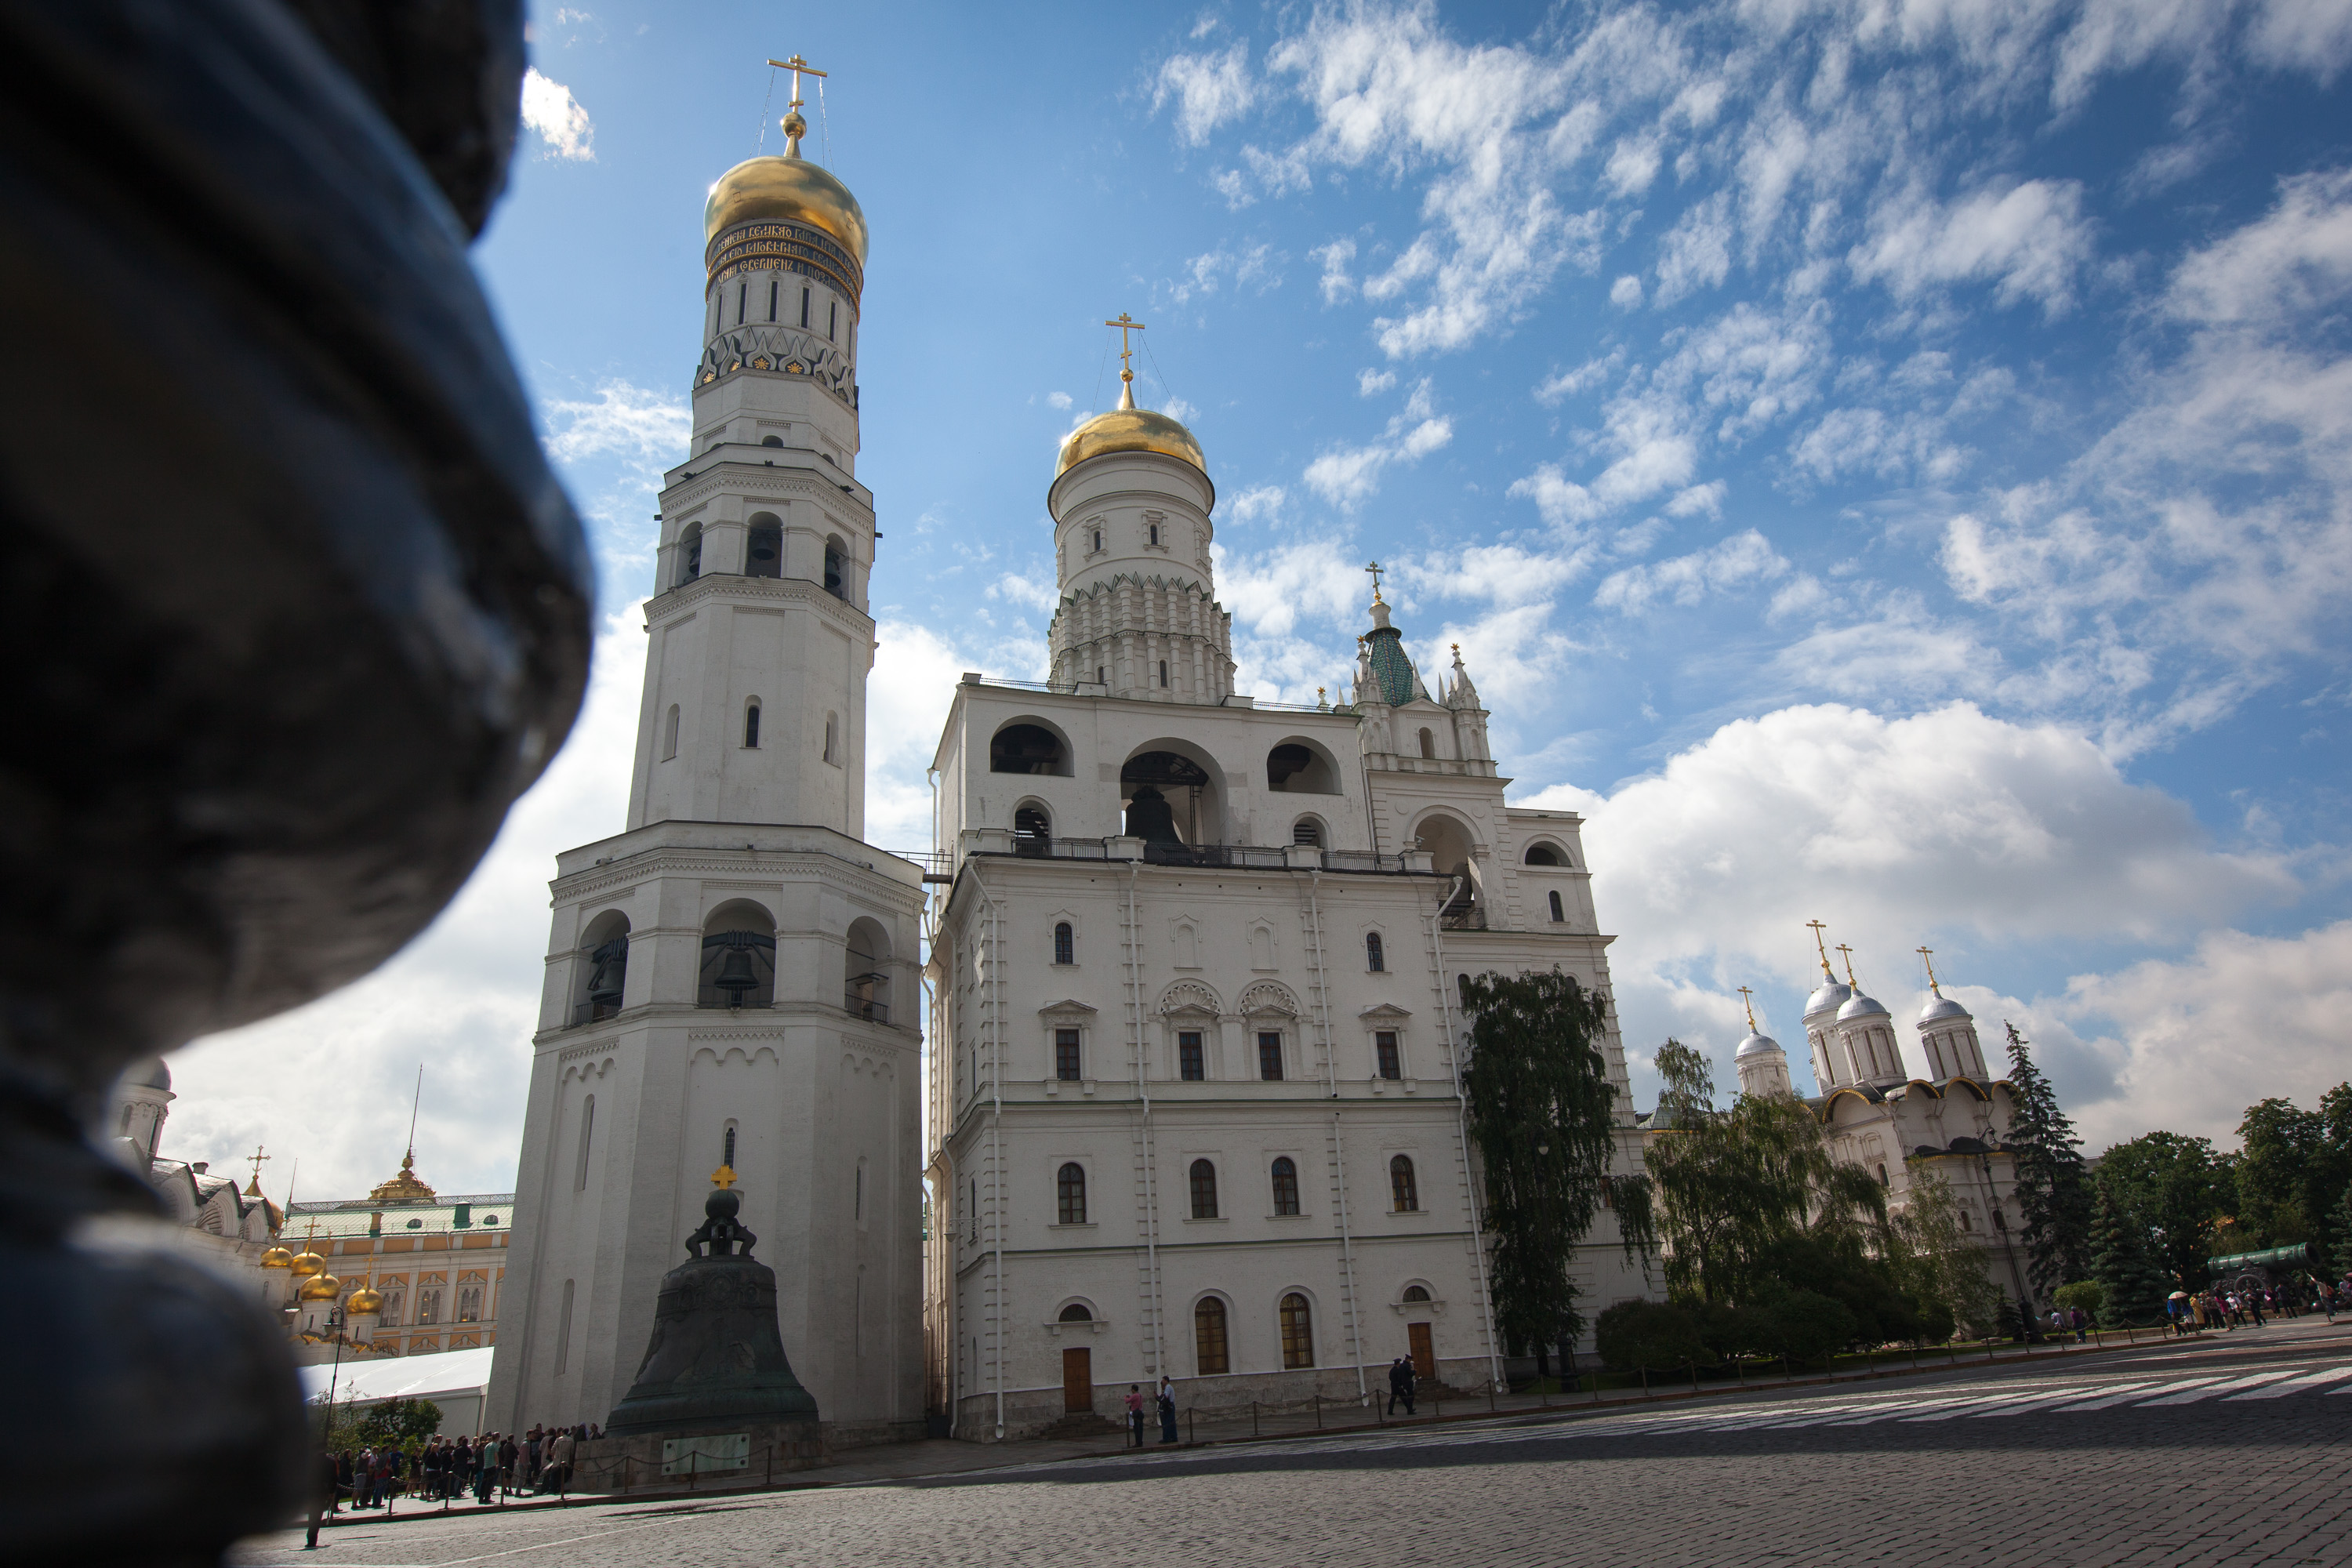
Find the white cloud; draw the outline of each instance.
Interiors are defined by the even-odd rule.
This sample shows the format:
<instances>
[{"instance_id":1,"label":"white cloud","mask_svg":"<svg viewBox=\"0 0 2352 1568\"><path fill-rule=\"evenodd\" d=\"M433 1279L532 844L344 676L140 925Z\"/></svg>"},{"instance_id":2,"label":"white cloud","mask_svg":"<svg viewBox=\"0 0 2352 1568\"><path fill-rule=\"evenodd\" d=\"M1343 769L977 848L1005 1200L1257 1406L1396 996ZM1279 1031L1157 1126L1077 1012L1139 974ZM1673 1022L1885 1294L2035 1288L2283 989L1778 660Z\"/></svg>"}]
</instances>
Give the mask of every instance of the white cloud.
<instances>
[{"instance_id":1,"label":"white cloud","mask_svg":"<svg viewBox=\"0 0 2352 1568\"><path fill-rule=\"evenodd\" d=\"M1583 572L1583 562L1579 555L1529 550L1518 545L1507 544L1468 545L1398 560L1395 581L1403 589L1441 598L1485 598L1507 608L1547 599Z\"/></svg>"},{"instance_id":2,"label":"white cloud","mask_svg":"<svg viewBox=\"0 0 2352 1568\"><path fill-rule=\"evenodd\" d=\"M1326 305L1340 303L1356 293L1357 285L1349 270L1357 251L1353 240L1341 238L1309 253L1310 257L1323 264L1319 285Z\"/></svg>"},{"instance_id":3,"label":"white cloud","mask_svg":"<svg viewBox=\"0 0 2352 1568\"><path fill-rule=\"evenodd\" d=\"M1305 482L1330 503L1350 510L1378 491L1381 472L1395 463L1411 464L1449 444L1453 434L1451 419L1434 414L1431 384L1425 379L1417 384L1402 412L1390 420L1381 438L1362 446L1336 447L1314 458L1304 470Z\"/></svg>"},{"instance_id":4,"label":"white cloud","mask_svg":"<svg viewBox=\"0 0 2352 1568\"><path fill-rule=\"evenodd\" d=\"M2050 317L2062 314L2073 305L2077 275L2092 260L2092 226L2081 214L2083 186L2077 182L2036 179L2000 189L1985 189L1946 205L1924 191L1908 190L1882 201L1873 214L1870 238L1849 252L1849 263L1858 279L1885 282L1898 299L1912 299L1930 289L1960 283L1991 281L2001 304L2035 299Z\"/></svg>"},{"instance_id":5,"label":"white cloud","mask_svg":"<svg viewBox=\"0 0 2352 1568\"><path fill-rule=\"evenodd\" d=\"M1073 398L1066 392L1055 391L1048 394L1046 399L1048 405L1057 410L1069 410L1073 405Z\"/></svg>"},{"instance_id":6,"label":"white cloud","mask_svg":"<svg viewBox=\"0 0 2352 1568\"><path fill-rule=\"evenodd\" d=\"M1180 138L1189 145L1201 146L1219 126L1244 116L1255 99L1255 85L1248 70L1246 44L1239 42L1216 54L1176 55L1163 62L1156 79L1151 107L1155 114L1172 99L1177 104L1175 119Z\"/></svg>"},{"instance_id":7,"label":"white cloud","mask_svg":"<svg viewBox=\"0 0 2352 1568\"><path fill-rule=\"evenodd\" d=\"M685 457L691 430L691 410L685 398L641 388L618 378L599 384L592 400L551 399L544 406L551 431L544 443L551 458L564 464L599 456L617 456L650 471L660 471Z\"/></svg>"},{"instance_id":8,"label":"white cloud","mask_svg":"<svg viewBox=\"0 0 2352 1568\"><path fill-rule=\"evenodd\" d=\"M1672 304L1699 289L1720 286L1728 275L1733 228L1729 212L1729 192L1720 190L1690 208L1661 241L1654 303L1662 308Z\"/></svg>"},{"instance_id":9,"label":"white cloud","mask_svg":"<svg viewBox=\"0 0 2352 1568\"><path fill-rule=\"evenodd\" d=\"M1183 276L1168 286L1169 296L1177 303L1185 303L1196 297L1215 296L1226 284L1238 289L1255 285L1255 292L1263 295L1284 281L1277 268L1282 259L1267 243L1234 248L1222 247L1187 259Z\"/></svg>"},{"instance_id":10,"label":"white cloud","mask_svg":"<svg viewBox=\"0 0 2352 1568\"><path fill-rule=\"evenodd\" d=\"M586 110L575 99L570 89L545 77L534 68L526 70L521 90L521 122L540 136L545 150L541 156L576 161L593 161L593 126Z\"/></svg>"},{"instance_id":11,"label":"white cloud","mask_svg":"<svg viewBox=\"0 0 2352 1568\"><path fill-rule=\"evenodd\" d=\"M1393 371L1366 368L1358 373L1359 395L1368 397L1388 391L1396 384L1397 377Z\"/></svg>"},{"instance_id":12,"label":"white cloud","mask_svg":"<svg viewBox=\"0 0 2352 1568\"><path fill-rule=\"evenodd\" d=\"M1296 631L1303 616L1346 626L1358 616L1361 601L1369 599L1369 582L1347 542L1333 537L1298 541L1266 552L1244 553L1219 548L1215 565L1220 597L1234 616L1236 626L1259 638L1280 638Z\"/></svg>"},{"instance_id":13,"label":"white cloud","mask_svg":"<svg viewBox=\"0 0 2352 1568\"><path fill-rule=\"evenodd\" d=\"M1222 518L1239 525L1246 525L1261 520L1272 521L1277 517L1286 499L1286 488L1276 485L1262 485L1244 489L1223 499L1220 510Z\"/></svg>"},{"instance_id":14,"label":"white cloud","mask_svg":"<svg viewBox=\"0 0 2352 1568\"><path fill-rule=\"evenodd\" d=\"M1059 602L1058 589L1052 582L1012 573L1000 574L985 591L990 598L1005 600L1049 615L1057 608Z\"/></svg>"},{"instance_id":15,"label":"white cloud","mask_svg":"<svg viewBox=\"0 0 2352 1568\"><path fill-rule=\"evenodd\" d=\"M1566 397L1580 395L1598 384L1619 367L1622 360L1622 350L1606 357L1590 360L1573 369L1553 374L1533 390L1538 402L1547 406L1555 405Z\"/></svg>"},{"instance_id":16,"label":"white cloud","mask_svg":"<svg viewBox=\"0 0 2352 1568\"><path fill-rule=\"evenodd\" d=\"M1700 552L1652 564L1626 568L1605 577L1595 591L1594 604L1633 616L1662 601L1685 606L1696 605L1710 594L1723 594L1775 580L1788 573L1789 563L1759 531L1751 528Z\"/></svg>"},{"instance_id":17,"label":"white cloud","mask_svg":"<svg viewBox=\"0 0 2352 1568\"><path fill-rule=\"evenodd\" d=\"M1644 296L1643 286L1639 275L1626 274L1619 277L1611 287L1609 297L1612 304L1622 310L1635 310L1643 304Z\"/></svg>"}]
</instances>

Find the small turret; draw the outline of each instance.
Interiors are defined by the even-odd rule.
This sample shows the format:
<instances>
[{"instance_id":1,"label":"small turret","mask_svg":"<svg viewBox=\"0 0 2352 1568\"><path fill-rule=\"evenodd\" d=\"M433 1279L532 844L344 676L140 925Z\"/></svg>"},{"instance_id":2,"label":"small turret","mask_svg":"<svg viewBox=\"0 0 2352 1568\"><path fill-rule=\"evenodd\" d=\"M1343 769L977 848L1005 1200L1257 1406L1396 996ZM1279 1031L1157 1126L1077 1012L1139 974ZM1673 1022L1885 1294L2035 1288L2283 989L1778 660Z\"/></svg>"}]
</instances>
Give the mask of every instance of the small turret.
<instances>
[{"instance_id":1,"label":"small turret","mask_svg":"<svg viewBox=\"0 0 2352 1568\"><path fill-rule=\"evenodd\" d=\"M1747 1003L1748 1032L1735 1052L1735 1065L1742 1094L1761 1098L1771 1095L1789 1095L1794 1093L1786 1054L1777 1040L1761 1033L1754 1017L1751 989L1743 985L1739 990Z\"/></svg>"},{"instance_id":2,"label":"small turret","mask_svg":"<svg viewBox=\"0 0 2352 1568\"><path fill-rule=\"evenodd\" d=\"M1958 1001L1943 996L1932 966L1931 949L1917 949L1926 965L1930 994L1916 1021L1930 1079L1939 1082L1952 1077L1966 1077L1984 1082L1988 1076L1979 1041L1971 1015Z\"/></svg>"}]
</instances>

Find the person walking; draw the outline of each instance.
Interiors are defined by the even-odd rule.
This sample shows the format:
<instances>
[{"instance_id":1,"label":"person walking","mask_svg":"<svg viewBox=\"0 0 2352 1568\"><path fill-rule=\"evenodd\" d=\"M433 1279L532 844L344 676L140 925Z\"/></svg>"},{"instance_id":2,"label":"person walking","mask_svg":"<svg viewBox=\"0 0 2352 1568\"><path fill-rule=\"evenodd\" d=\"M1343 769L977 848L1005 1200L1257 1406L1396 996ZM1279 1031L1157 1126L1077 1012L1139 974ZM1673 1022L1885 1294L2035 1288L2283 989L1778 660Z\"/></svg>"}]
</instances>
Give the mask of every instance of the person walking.
<instances>
[{"instance_id":1,"label":"person walking","mask_svg":"<svg viewBox=\"0 0 2352 1568\"><path fill-rule=\"evenodd\" d=\"M1405 1399L1405 1386L1404 1358L1397 1357L1387 1370L1388 1394L1385 1414L1391 1418L1395 1415L1399 1403Z\"/></svg>"},{"instance_id":2,"label":"person walking","mask_svg":"<svg viewBox=\"0 0 2352 1568\"><path fill-rule=\"evenodd\" d=\"M1144 1400L1138 1384L1132 1384L1125 1400L1125 1406L1129 1434L1129 1447L1141 1447L1144 1441Z\"/></svg>"},{"instance_id":3,"label":"person walking","mask_svg":"<svg viewBox=\"0 0 2352 1568\"><path fill-rule=\"evenodd\" d=\"M321 1450L312 1465L312 1491L309 1500L305 1551L317 1550L319 1533L323 1517L331 1511L336 1492L336 1465L332 1457Z\"/></svg>"},{"instance_id":4,"label":"person walking","mask_svg":"<svg viewBox=\"0 0 2352 1568\"><path fill-rule=\"evenodd\" d=\"M1161 1435L1160 1440L1162 1445L1173 1445L1179 1441L1176 1400L1171 1380L1169 1375L1163 1373L1157 1399Z\"/></svg>"},{"instance_id":5,"label":"person walking","mask_svg":"<svg viewBox=\"0 0 2352 1568\"><path fill-rule=\"evenodd\" d=\"M568 1428L559 1431L551 1446L551 1460L547 1488L560 1491L568 1486L576 1440Z\"/></svg>"}]
</instances>

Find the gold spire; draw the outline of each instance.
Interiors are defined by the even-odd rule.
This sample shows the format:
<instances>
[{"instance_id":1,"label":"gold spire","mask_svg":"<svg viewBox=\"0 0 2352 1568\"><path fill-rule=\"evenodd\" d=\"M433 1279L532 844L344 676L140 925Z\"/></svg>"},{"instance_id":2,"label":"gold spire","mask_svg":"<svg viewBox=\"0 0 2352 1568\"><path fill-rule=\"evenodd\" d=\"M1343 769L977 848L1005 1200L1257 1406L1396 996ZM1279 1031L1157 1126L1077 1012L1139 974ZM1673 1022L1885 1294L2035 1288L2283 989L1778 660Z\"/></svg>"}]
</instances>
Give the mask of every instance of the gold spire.
<instances>
[{"instance_id":1,"label":"gold spire","mask_svg":"<svg viewBox=\"0 0 2352 1568\"><path fill-rule=\"evenodd\" d=\"M1102 324L1117 328L1122 332L1121 370L1122 392L1118 408L1131 411L1137 407L1132 394L1133 374L1131 367L1131 331L1147 330L1145 324L1133 321L1129 313L1123 310L1118 318L1107 321Z\"/></svg>"},{"instance_id":2,"label":"gold spire","mask_svg":"<svg viewBox=\"0 0 2352 1568\"><path fill-rule=\"evenodd\" d=\"M243 1195L249 1197L263 1197L258 1180L260 1165L272 1157L265 1153L263 1145L257 1143L253 1154L247 1157L253 1167L252 1180Z\"/></svg>"},{"instance_id":3,"label":"gold spire","mask_svg":"<svg viewBox=\"0 0 2352 1568\"><path fill-rule=\"evenodd\" d=\"M1134 399L1131 333L1147 328L1123 310L1119 317L1105 321L1104 325L1119 329L1122 334L1121 395L1117 406L1083 423L1064 438L1056 458L1055 479L1090 458L1121 452L1150 452L1188 461L1205 474L1205 458L1196 439L1181 423L1163 413L1141 409Z\"/></svg>"},{"instance_id":4,"label":"gold spire","mask_svg":"<svg viewBox=\"0 0 2352 1568\"><path fill-rule=\"evenodd\" d=\"M714 1186L723 1189L730 1189L739 1178L731 1164L722 1163L711 1175L710 1179Z\"/></svg>"},{"instance_id":5,"label":"gold spire","mask_svg":"<svg viewBox=\"0 0 2352 1568\"><path fill-rule=\"evenodd\" d=\"M1373 604L1383 604L1381 594L1381 578L1386 569L1375 561L1369 563L1364 569L1372 577L1374 584Z\"/></svg>"},{"instance_id":6,"label":"gold spire","mask_svg":"<svg viewBox=\"0 0 2352 1568\"><path fill-rule=\"evenodd\" d=\"M1836 950L1843 956L1847 973L1847 983L1850 988L1859 991L1858 981L1855 977L1852 962L1852 949L1849 945L1841 943Z\"/></svg>"},{"instance_id":7,"label":"gold spire","mask_svg":"<svg viewBox=\"0 0 2352 1568\"><path fill-rule=\"evenodd\" d=\"M803 74L822 79L829 74L808 64L802 56L796 54L786 60L767 59L772 68L789 69L793 72L793 92L786 115L780 123L787 138L786 158L797 159L801 157L800 143L807 129L805 120L798 111L804 106L801 94L801 79Z\"/></svg>"},{"instance_id":8,"label":"gold spire","mask_svg":"<svg viewBox=\"0 0 2352 1568\"><path fill-rule=\"evenodd\" d=\"M1748 1023L1751 1035L1759 1033L1752 1008L1752 989L1744 985L1737 989L1743 997L1746 1007Z\"/></svg>"},{"instance_id":9,"label":"gold spire","mask_svg":"<svg viewBox=\"0 0 2352 1568\"><path fill-rule=\"evenodd\" d=\"M436 1190L414 1173L414 1148L404 1155L398 1173L371 1190L370 1200L372 1204L385 1205L433 1202L436 1196Z\"/></svg>"},{"instance_id":10,"label":"gold spire","mask_svg":"<svg viewBox=\"0 0 2352 1568\"><path fill-rule=\"evenodd\" d=\"M1822 966L1826 979L1834 984L1835 977L1826 955L1823 933L1826 930L1824 923L1815 920L1806 922L1808 928L1814 931Z\"/></svg>"},{"instance_id":11,"label":"gold spire","mask_svg":"<svg viewBox=\"0 0 2352 1568\"><path fill-rule=\"evenodd\" d=\"M1932 964L1932 949L1923 946L1916 950L1922 956L1932 993L1940 998L1940 989Z\"/></svg>"}]
</instances>

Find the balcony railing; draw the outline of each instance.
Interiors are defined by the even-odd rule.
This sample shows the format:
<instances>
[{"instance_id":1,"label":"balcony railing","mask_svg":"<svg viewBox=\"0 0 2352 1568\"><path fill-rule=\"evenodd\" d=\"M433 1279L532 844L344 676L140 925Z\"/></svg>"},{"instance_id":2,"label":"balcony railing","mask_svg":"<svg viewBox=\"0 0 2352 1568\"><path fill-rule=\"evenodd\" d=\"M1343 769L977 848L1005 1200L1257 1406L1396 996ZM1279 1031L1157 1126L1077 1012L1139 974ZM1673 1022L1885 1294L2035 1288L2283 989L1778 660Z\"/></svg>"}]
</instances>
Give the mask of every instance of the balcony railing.
<instances>
[{"instance_id":1,"label":"balcony railing","mask_svg":"<svg viewBox=\"0 0 2352 1568\"><path fill-rule=\"evenodd\" d=\"M862 995L854 990L846 994L844 1005L852 1016L865 1021L887 1025L889 1021L889 1009L886 1003Z\"/></svg>"},{"instance_id":2,"label":"balcony railing","mask_svg":"<svg viewBox=\"0 0 2352 1568\"><path fill-rule=\"evenodd\" d=\"M572 1026L580 1026L617 1016L621 1009L618 1000L593 1001L580 1003L573 1010Z\"/></svg>"},{"instance_id":3,"label":"balcony railing","mask_svg":"<svg viewBox=\"0 0 2352 1568\"><path fill-rule=\"evenodd\" d=\"M1153 865L1211 868L1302 868L1293 858L1302 846L1197 845L1147 843L1140 845L1143 862ZM1010 854L1018 858L1101 861L1112 859L1111 839L1011 836L1009 850L972 850L977 854ZM1319 867L1326 871L1395 875L1415 871L1404 852L1320 849Z\"/></svg>"}]
</instances>

